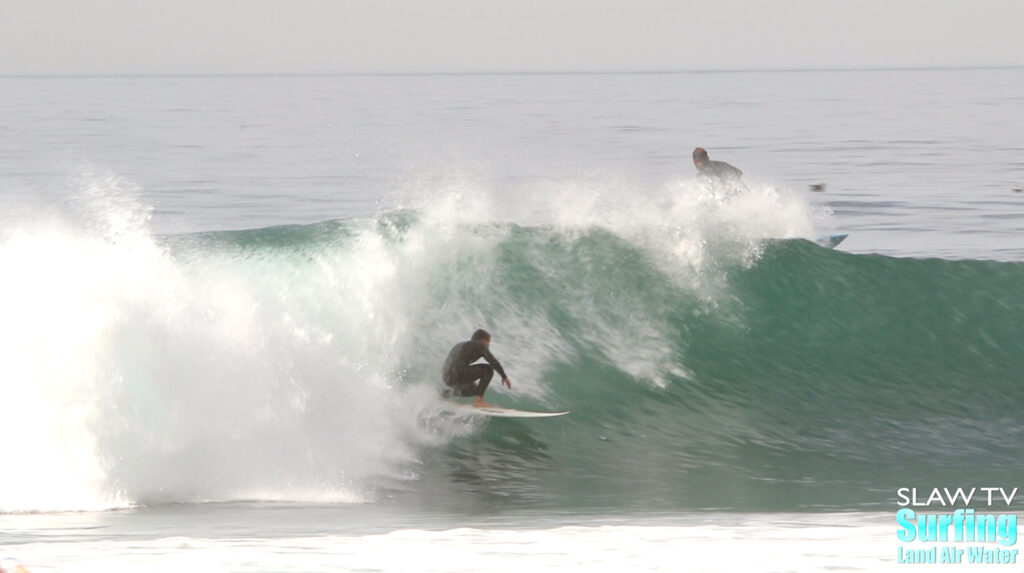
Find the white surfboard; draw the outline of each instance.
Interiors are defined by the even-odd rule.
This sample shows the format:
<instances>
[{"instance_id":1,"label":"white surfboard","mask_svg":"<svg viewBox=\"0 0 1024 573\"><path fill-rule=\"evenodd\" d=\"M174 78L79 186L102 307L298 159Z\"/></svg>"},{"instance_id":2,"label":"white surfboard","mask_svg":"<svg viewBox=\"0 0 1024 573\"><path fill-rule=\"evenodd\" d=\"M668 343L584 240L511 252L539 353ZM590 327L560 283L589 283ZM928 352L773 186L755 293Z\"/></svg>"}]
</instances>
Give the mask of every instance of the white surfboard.
<instances>
[{"instance_id":1,"label":"white surfboard","mask_svg":"<svg viewBox=\"0 0 1024 573\"><path fill-rule=\"evenodd\" d=\"M468 403L453 403L452 406L460 413L483 416L494 417L519 418L534 418L553 417L565 415L569 413L568 411L556 412L549 412L527 411L514 409L495 407L482 407L478 408Z\"/></svg>"},{"instance_id":2,"label":"white surfboard","mask_svg":"<svg viewBox=\"0 0 1024 573\"><path fill-rule=\"evenodd\" d=\"M816 243L824 247L834 249L848 237L848 234L833 234L820 237L814 240Z\"/></svg>"}]
</instances>

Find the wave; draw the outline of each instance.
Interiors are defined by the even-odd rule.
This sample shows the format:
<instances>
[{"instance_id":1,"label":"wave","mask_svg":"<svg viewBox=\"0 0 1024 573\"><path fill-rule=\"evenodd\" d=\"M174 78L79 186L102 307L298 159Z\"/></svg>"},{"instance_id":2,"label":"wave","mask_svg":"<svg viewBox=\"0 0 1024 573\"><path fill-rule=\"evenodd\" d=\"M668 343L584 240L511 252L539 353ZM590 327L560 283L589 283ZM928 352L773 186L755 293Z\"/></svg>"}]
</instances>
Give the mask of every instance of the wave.
<instances>
[{"instance_id":1,"label":"wave","mask_svg":"<svg viewBox=\"0 0 1024 573\"><path fill-rule=\"evenodd\" d=\"M735 199L691 190L657 209L609 210L598 201L539 221L502 222L460 209L464 197L370 217L274 228L158 236L148 232L148 213L115 188L93 187L76 217L10 224L1 238L0 345L0 399L6 406L0 452L13 470L0 473L0 511L82 510L164 503L258 499L458 506L469 496L478 501L537 507L860 507L889 503L892 489L908 480L998 480L1020 475L1024 361L1024 267L1021 263L903 259L830 251L803 239L813 235L813 216L804 207L766 189ZM480 326L494 332L494 350L512 376L514 391L491 390L488 399L512 407L569 409L567 418L527 423L446 416L437 393L440 364L449 347Z\"/></svg>"},{"instance_id":2,"label":"wave","mask_svg":"<svg viewBox=\"0 0 1024 573\"><path fill-rule=\"evenodd\" d=\"M1024 265L1017 263L904 259L830 251L805 240L769 241L753 263L725 266L713 297L682 287L643 254L619 238L594 230L569 243L556 242L535 230L521 230L524 242L543 245L543 257L520 245L512 248L519 277L525 267L548 269L511 290L516 306L543 307L542 321L562 352L542 372L548 405L573 411L555 426L494 424L473 439L453 444L439 456L433 480L458 482L457 490L492 497L504 494L526 505L652 509L677 508L722 508L752 510L891 508L897 487L989 483L1014 485L1020 473L1024 428L1019 413L1024 394L1024 298Z\"/></svg>"}]
</instances>

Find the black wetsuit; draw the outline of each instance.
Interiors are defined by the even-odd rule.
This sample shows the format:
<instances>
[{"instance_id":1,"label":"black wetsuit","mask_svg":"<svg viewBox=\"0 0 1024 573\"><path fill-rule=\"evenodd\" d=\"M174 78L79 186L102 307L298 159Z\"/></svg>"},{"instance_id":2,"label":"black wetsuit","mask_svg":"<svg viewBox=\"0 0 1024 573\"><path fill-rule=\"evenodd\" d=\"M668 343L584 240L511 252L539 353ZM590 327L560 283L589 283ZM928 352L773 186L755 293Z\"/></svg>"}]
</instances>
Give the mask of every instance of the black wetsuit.
<instances>
[{"instance_id":1,"label":"black wetsuit","mask_svg":"<svg viewBox=\"0 0 1024 573\"><path fill-rule=\"evenodd\" d=\"M715 181L722 182L738 180L742 177L742 171L739 169L723 161L713 161L709 160L702 163L698 168L699 173L697 177L706 178Z\"/></svg>"},{"instance_id":2,"label":"black wetsuit","mask_svg":"<svg viewBox=\"0 0 1024 573\"><path fill-rule=\"evenodd\" d=\"M503 379L507 377L501 365L482 342L470 340L456 344L451 350L443 366L443 379L446 385L452 388L455 395L462 396L482 396L487 388L495 370L500 374ZM472 364L483 357L488 364Z\"/></svg>"}]
</instances>

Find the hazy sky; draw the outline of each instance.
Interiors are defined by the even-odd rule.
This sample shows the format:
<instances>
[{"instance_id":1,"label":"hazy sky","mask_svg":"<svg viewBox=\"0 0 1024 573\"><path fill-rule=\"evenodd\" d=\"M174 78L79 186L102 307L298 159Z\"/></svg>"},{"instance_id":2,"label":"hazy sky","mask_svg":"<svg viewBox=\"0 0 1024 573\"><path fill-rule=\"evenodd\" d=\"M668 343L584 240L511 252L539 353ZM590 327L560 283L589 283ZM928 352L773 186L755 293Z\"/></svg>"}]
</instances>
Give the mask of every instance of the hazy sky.
<instances>
[{"instance_id":1,"label":"hazy sky","mask_svg":"<svg viewBox=\"0 0 1024 573\"><path fill-rule=\"evenodd\" d=\"M1024 0L440 0L0 0L0 74L207 73L290 73L466 71L655 70L1010 65L1024 65Z\"/></svg>"}]
</instances>

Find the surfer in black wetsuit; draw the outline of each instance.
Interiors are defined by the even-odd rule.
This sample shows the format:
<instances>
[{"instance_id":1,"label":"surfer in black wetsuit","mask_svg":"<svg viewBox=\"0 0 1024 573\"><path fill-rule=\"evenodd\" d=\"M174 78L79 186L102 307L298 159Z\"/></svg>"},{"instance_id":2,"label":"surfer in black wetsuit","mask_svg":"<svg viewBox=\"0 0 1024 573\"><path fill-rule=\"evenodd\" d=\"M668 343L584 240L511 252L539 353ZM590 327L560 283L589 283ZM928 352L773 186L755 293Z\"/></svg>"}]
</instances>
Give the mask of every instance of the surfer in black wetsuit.
<instances>
[{"instance_id":1,"label":"surfer in black wetsuit","mask_svg":"<svg viewBox=\"0 0 1024 573\"><path fill-rule=\"evenodd\" d=\"M473 333L471 340L458 343L450 351L443 367L443 377L445 384L451 388L450 395L474 397L473 407L490 407L491 405L483 401L483 396L493 376L495 369L502 377L502 384L511 389L511 384L500 363L489 351L491 336L487 331L480 329ZM487 363L473 364L482 357Z\"/></svg>"},{"instance_id":2,"label":"surfer in black wetsuit","mask_svg":"<svg viewBox=\"0 0 1024 573\"><path fill-rule=\"evenodd\" d=\"M709 182L718 184L727 183L738 182L742 175L741 170L723 161L713 161L709 159L708 153L704 148L698 147L693 150L692 156L695 167L698 169L698 178Z\"/></svg>"}]
</instances>

